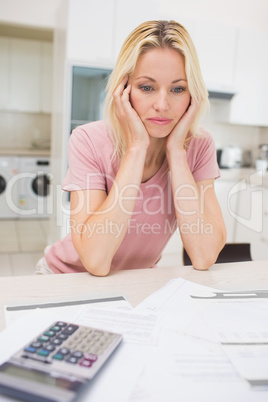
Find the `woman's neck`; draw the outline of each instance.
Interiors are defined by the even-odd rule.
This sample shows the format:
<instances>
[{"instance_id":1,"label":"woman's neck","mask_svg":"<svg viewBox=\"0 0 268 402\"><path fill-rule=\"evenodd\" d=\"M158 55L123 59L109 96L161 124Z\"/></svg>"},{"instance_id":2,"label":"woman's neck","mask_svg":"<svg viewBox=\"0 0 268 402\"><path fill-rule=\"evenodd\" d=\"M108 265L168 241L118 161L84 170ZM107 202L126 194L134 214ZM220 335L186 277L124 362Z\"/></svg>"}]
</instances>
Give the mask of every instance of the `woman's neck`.
<instances>
[{"instance_id":1,"label":"woman's neck","mask_svg":"<svg viewBox=\"0 0 268 402\"><path fill-rule=\"evenodd\" d=\"M145 162L143 175L142 179L142 183L147 181L157 173L157 172L161 167L165 159L166 154L165 145L165 140L163 139L159 139L151 138L151 142L149 148L148 148L146 157Z\"/></svg>"}]
</instances>

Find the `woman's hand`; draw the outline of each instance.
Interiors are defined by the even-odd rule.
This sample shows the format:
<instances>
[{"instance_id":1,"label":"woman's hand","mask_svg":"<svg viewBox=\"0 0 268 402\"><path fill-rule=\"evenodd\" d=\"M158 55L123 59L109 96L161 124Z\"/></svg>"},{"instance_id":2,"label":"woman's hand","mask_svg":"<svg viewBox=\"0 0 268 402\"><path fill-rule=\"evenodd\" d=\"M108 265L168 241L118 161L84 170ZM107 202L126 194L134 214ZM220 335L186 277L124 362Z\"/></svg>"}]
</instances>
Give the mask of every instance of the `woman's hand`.
<instances>
[{"instance_id":1,"label":"woman's hand","mask_svg":"<svg viewBox=\"0 0 268 402\"><path fill-rule=\"evenodd\" d=\"M173 150L184 149L184 143L187 135L196 117L199 108L199 104L191 98L190 104L183 115L167 138L166 147L167 151L170 152Z\"/></svg>"},{"instance_id":2,"label":"woman's hand","mask_svg":"<svg viewBox=\"0 0 268 402\"><path fill-rule=\"evenodd\" d=\"M118 119L122 128L125 133L127 140L128 148L134 147L138 146L147 149L150 143L149 135L145 127L140 118L132 106L130 102L130 98L131 86L128 82L128 77L125 77L119 85L115 91L113 95L113 99L115 107L115 112Z\"/></svg>"}]
</instances>

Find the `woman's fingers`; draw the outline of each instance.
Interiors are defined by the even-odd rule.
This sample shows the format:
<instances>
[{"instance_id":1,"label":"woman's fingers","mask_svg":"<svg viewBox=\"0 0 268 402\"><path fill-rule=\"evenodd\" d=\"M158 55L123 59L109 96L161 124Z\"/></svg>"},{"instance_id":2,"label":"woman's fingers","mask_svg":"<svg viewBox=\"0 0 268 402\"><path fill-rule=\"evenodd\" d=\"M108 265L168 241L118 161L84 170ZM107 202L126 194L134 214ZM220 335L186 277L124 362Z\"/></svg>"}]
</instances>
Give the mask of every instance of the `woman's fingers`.
<instances>
[{"instance_id":1,"label":"woman's fingers","mask_svg":"<svg viewBox=\"0 0 268 402\"><path fill-rule=\"evenodd\" d=\"M149 142L149 137L144 125L140 119L140 118L135 110L132 106L130 101L131 85L132 84L128 84L128 77L125 77L118 86L114 92L113 97L115 108L115 112L120 124L124 131L126 135L128 143L130 146L134 144L141 143L148 146Z\"/></svg>"},{"instance_id":2,"label":"woman's fingers","mask_svg":"<svg viewBox=\"0 0 268 402\"><path fill-rule=\"evenodd\" d=\"M133 113L133 109L129 101L129 97L131 89L131 84L127 85L128 79L128 77L125 77L118 86L113 95L113 99L115 106L115 111L118 118L122 117L120 118L126 117L125 115L129 113Z\"/></svg>"}]
</instances>

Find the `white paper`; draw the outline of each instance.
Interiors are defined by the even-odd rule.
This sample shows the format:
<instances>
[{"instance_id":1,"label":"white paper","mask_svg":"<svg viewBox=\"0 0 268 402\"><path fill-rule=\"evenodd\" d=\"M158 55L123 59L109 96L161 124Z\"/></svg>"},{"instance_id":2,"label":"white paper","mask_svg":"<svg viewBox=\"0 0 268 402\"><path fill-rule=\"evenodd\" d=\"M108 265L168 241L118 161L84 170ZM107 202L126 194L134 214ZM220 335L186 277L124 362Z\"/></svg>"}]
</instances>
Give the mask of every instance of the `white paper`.
<instances>
[{"instance_id":1,"label":"white paper","mask_svg":"<svg viewBox=\"0 0 268 402\"><path fill-rule=\"evenodd\" d=\"M248 345L242 344L232 345L222 345L224 351L229 358L235 368L239 374L249 382L253 386L257 386L266 387L268 392L268 345L256 344Z\"/></svg>"},{"instance_id":2,"label":"white paper","mask_svg":"<svg viewBox=\"0 0 268 402\"><path fill-rule=\"evenodd\" d=\"M161 336L162 341L156 351L156 353L152 350L146 363L145 368L135 386L129 402L176 402L180 401L187 402L192 402L196 400L200 402L224 402L228 401L233 402L267 402L268 393L261 391L256 393L239 375L228 358L223 352L220 345L213 343L184 336L172 331Z\"/></svg>"},{"instance_id":3,"label":"white paper","mask_svg":"<svg viewBox=\"0 0 268 402\"><path fill-rule=\"evenodd\" d=\"M118 332L122 334L125 342L130 343L134 343L142 345L157 345L160 331L161 329L162 316L159 314L147 312L141 312L133 310L128 311L126 310L123 311L118 309L101 309L84 306L79 312L75 318L75 321L81 325L87 325L111 331Z\"/></svg>"},{"instance_id":4,"label":"white paper","mask_svg":"<svg viewBox=\"0 0 268 402\"><path fill-rule=\"evenodd\" d=\"M113 308L128 309L132 309L132 307L127 300L126 300L121 296L115 296L117 297L98 298L83 300L68 301L62 302L40 303L36 304L36 303L24 305L22 307L21 305L5 306L5 316L6 326L10 325L10 323L23 316L30 313L34 310L45 310L53 314L65 314L69 316L70 320L75 316L80 308L85 305L89 306L94 305L103 308L111 307Z\"/></svg>"},{"instance_id":5,"label":"white paper","mask_svg":"<svg viewBox=\"0 0 268 402\"><path fill-rule=\"evenodd\" d=\"M250 303L249 299L242 301L233 300L223 301L220 298L218 303L215 298L212 302L201 303L203 307L188 326L185 331L188 335L199 337L206 339L210 338L220 344L239 375L248 381L252 386L262 386L268 390L268 303L264 300L254 301Z\"/></svg>"},{"instance_id":6,"label":"white paper","mask_svg":"<svg viewBox=\"0 0 268 402\"><path fill-rule=\"evenodd\" d=\"M157 354L152 353L130 399L130 402L156 402L166 400L170 402L181 400L188 402L195 400L207 402L226 402L226 400L237 402L263 402L268 400L268 391L258 389L257 394L255 387L251 387L245 380L233 362L221 346L219 335L227 337L226 329L230 338L232 329L239 327L245 338L245 330L249 336L253 336L254 323L260 320L268 305L266 300L253 301L242 299L220 299L207 300L202 297L220 291L179 279L175 279L149 297L136 308L140 310L160 312L164 315L164 328L161 334ZM259 310L252 321L246 311L251 311L252 316L256 310L251 310L252 306ZM210 315L205 314L207 308L212 309ZM241 327L241 312L243 316L244 327ZM262 362L257 359L256 364L260 367ZM190 297L193 295L199 296L203 299ZM230 320L226 328L226 318ZM262 333L262 341L266 335ZM266 329L265 324L261 328Z\"/></svg>"}]
</instances>

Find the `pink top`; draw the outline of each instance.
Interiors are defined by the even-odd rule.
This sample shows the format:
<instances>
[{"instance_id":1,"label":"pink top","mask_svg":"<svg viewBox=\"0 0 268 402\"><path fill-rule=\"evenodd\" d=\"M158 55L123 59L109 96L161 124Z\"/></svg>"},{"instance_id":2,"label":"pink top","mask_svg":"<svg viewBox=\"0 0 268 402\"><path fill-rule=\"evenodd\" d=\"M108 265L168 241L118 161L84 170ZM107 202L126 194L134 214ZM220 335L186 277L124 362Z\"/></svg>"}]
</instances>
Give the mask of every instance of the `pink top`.
<instances>
[{"instance_id":1,"label":"pink top","mask_svg":"<svg viewBox=\"0 0 268 402\"><path fill-rule=\"evenodd\" d=\"M129 220L128 230L112 261L111 270L144 268L154 267L161 257L162 252L169 239L176 229L176 219L167 162L166 159L159 171L148 181L140 184L140 193L137 199L134 212ZM63 190L70 191L88 189L101 189L109 193L118 169L118 164L114 159L112 163L113 144L103 121L99 121L86 124L75 129L70 137L69 146L69 167L63 185ZM190 139L187 151L187 161L195 181L199 181L219 177L220 174L216 159L216 152L214 142L210 134L204 131L202 137ZM49 267L56 273L69 273L86 271L73 245L70 234L63 239L53 244L45 256ZM116 225L108 220L105 225L95 228L100 232L109 230L116 236L120 230L120 223Z\"/></svg>"}]
</instances>

